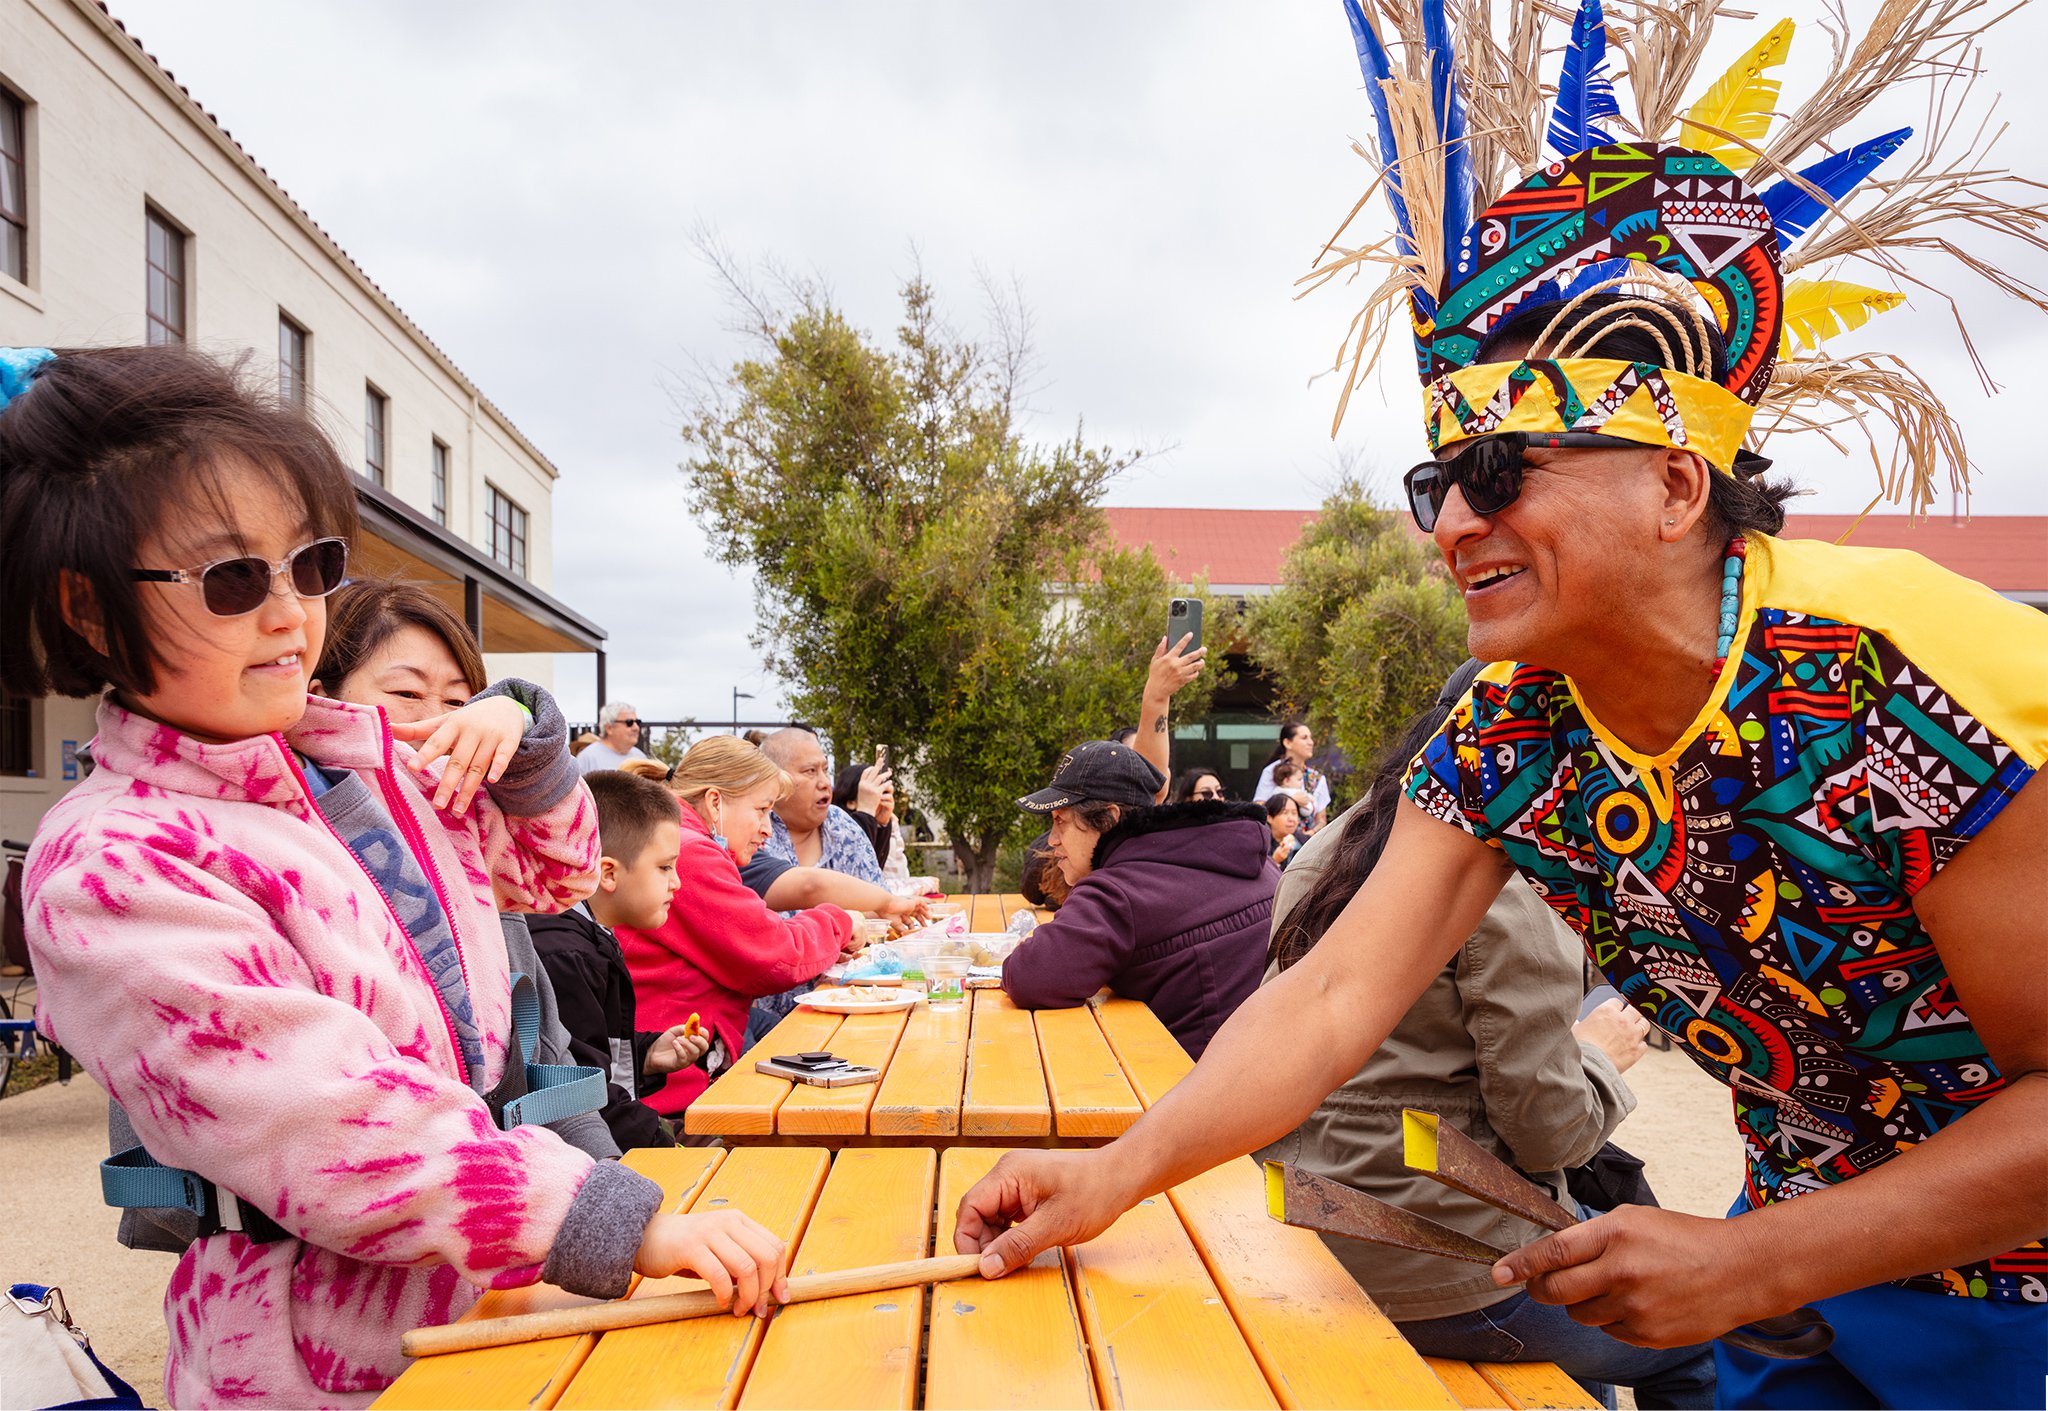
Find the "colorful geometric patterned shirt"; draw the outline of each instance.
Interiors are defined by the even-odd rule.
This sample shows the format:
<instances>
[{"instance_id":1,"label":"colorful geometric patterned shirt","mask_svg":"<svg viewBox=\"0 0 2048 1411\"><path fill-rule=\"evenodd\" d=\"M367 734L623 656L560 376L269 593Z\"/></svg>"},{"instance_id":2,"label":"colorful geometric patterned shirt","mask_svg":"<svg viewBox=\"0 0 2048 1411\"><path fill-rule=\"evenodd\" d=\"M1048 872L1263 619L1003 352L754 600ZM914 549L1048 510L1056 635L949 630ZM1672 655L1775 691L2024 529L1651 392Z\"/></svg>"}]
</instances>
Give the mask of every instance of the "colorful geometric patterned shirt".
<instances>
[{"instance_id":1,"label":"colorful geometric patterned shirt","mask_svg":"<svg viewBox=\"0 0 2048 1411\"><path fill-rule=\"evenodd\" d=\"M1428 813L1496 847L1581 936L1597 966L1700 1066L1732 1088L1752 1205L1786 1199L1858 1175L1949 1124L2004 1086L1913 907L1913 898L2048 762L2048 617L1912 555L1750 535L1736 643L1701 713L1671 747L1653 759L1628 748L1599 725L1562 674L1512 663L1491 664L1409 769L1408 795ZM1963 1296L2030 1302L2048 1298L2048 1251L2039 1240L2014 1252L1901 1282Z\"/></svg>"}]
</instances>

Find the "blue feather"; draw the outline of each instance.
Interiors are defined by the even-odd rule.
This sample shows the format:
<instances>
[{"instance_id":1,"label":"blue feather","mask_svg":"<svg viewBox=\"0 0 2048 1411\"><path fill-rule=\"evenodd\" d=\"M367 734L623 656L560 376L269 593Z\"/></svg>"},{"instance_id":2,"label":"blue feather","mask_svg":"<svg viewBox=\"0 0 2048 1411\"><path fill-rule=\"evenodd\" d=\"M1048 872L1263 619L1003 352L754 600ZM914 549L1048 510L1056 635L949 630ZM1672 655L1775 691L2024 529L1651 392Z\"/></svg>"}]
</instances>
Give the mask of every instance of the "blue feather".
<instances>
[{"instance_id":1,"label":"blue feather","mask_svg":"<svg viewBox=\"0 0 2048 1411\"><path fill-rule=\"evenodd\" d=\"M1471 222L1475 183L1467 140L1465 110L1457 87L1455 57L1443 0L1422 0L1423 33L1428 55L1432 105L1443 146L1444 197L1443 230L1445 268L1455 268L1459 247Z\"/></svg>"},{"instance_id":2,"label":"blue feather","mask_svg":"<svg viewBox=\"0 0 2048 1411\"><path fill-rule=\"evenodd\" d=\"M1816 162L1797 174L1807 182L1824 190L1837 204L1914 133L1909 126L1888 133ZM1792 178L1785 176L1761 193L1760 198L1769 210L1781 245L1789 244L1808 229L1826 212L1827 205L1796 184Z\"/></svg>"},{"instance_id":3,"label":"blue feather","mask_svg":"<svg viewBox=\"0 0 2048 1411\"><path fill-rule=\"evenodd\" d=\"M1384 186L1404 252L1412 255L1417 249L1405 199L1400 189L1398 155L1383 82L1391 78L1391 64L1385 49L1360 7L1359 0L1342 0L1354 41L1366 92L1375 114L1380 165L1384 176ZM1429 305L1425 312L1433 312L1434 304L1423 290L1417 292Z\"/></svg>"},{"instance_id":4,"label":"blue feather","mask_svg":"<svg viewBox=\"0 0 2048 1411\"><path fill-rule=\"evenodd\" d=\"M1611 136L1597 124L1600 120L1621 115L1610 76L1606 74L1607 38L1601 0L1582 0L1566 52L1547 138L1551 152L1560 159L1612 142Z\"/></svg>"}]
</instances>

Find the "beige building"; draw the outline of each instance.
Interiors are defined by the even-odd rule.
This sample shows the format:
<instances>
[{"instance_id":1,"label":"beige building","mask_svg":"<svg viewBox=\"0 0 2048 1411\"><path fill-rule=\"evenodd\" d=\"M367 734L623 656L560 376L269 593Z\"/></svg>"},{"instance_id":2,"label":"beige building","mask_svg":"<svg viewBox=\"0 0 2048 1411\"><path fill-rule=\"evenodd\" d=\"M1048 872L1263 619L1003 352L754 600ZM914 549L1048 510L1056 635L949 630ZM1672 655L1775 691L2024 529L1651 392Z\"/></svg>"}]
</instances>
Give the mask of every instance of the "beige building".
<instances>
[{"instance_id":1,"label":"beige building","mask_svg":"<svg viewBox=\"0 0 2048 1411\"><path fill-rule=\"evenodd\" d=\"M0 0L0 345L71 346L181 340L276 379L280 396L304 399L357 471L363 530L352 563L365 571L399 574L430 585L479 632L493 675L517 674L552 685L553 653L593 653L602 698L604 631L551 596L554 466L246 152L94 0ZM50 800L77 776L71 752L92 736L91 702L0 698L0 836L25 840Z\"/></svg>"}]
</instances>

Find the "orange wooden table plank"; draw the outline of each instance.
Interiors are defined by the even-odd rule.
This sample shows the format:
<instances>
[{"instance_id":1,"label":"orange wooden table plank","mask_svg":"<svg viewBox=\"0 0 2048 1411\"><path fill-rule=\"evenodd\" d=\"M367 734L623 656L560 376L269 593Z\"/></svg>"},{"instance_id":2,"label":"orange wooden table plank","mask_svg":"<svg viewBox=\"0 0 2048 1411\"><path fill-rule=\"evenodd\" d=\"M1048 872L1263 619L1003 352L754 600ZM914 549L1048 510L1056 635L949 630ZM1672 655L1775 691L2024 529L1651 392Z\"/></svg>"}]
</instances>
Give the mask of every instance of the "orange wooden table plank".
<instances>
[{"instance_id":1,"label":"orange wooden table plank","mask_svg":"<svg viewBox=\"0 0 2048 1411\"><path fill-rule=\"evenodd\" d=\"M877 1096L878 1082L832 1088L796 1084L776 1113L775 1131L783 1136L860 1135L868 1131L869 1111ZM830 1039L830 1052L851 1063L874 1067L886 1073L905 1025L907 1011L848 1015ZM758 1049L761 1056L790 1051Z\"/></svg>"},{"instance_id":2,"label":"orange wooden table plank","mask_svg":"<svg viewBox=\"0 0 2048 1411\"><path fill-rule=\"evenodd\" d=\"M419 1359L373 1404L378 1408L550 1408L587 1358L597 1339L592 1335L548 1339L507 1347L477 1350ZM686 1211L703 1192L725 1153L717 1148L661 1148L628 1152L623 1163L663 1185L665 1210ZM525 1288L486 1292L461 1321L581 1305L596 1301L544 1283Z\"/></svg>"},{"instance_id":3,"label":"orange wooden table plank","mask_svg":"<svg viewBox=\"0 0 2048 1411\"><path fill-rule=\"evenodd\" d=\"M1315 1234L1281 1224L1267 1214L1263 1174L1257 1163L1241 1158L1224 1164L1168 1192L1282 1406L1312 1408L1456 1408L1459 1404Z\"/></svg>"},{"instance_id":4,"label":"orange wooden table plank","mask_svg":"<svg viewBox=\"0 0 2048 1411\"><path fill-rule=\"evenodd\" d=\"M899 1043L876 1092L869 1114L869 1132L876 1136L956 1136L960 1130L971 1009L967 1005L937 1009L923 1004L910 1011Z\"/></svg>"},{"instance_id":5,"label":"orange wooden table plank","mask_svg":"<svg viewBox=\"0 0 2048 1411\"><path fill-rule=\"evenodd\" d=\"M803 1407L912 1408L917 1400L925 1290L919 1287L841 1297L791 1306L776 1313L741 1396L741 1407ZM792 1265L792 1273L809 1274L912 1260L927 1255L936 1166L935 1153L929 1148L843 1150L835 1160Z\"/></svg>"},{"instance_id":6,"label":"orange wooden table plank","mask_svg":"<svg viewBox=\"0 0 2048 1411\"><path fill-rule=\"evenodd\" d=\"M1486 1380L1511 1408L1571 1408L1575 1411L1600 1406L1583 1387L1555 1364L1547 1362L1523 1363L1473 1363L1473 1370Z\"/></svg>"},{"instance_id":7,"label":"orange wooden table plank","mask_svg":"<svg viewBox=\"0 0 2048 1411\"><path fill-rule=\"evenodd\" d=\"M1193 1068L1193 1059L1145 1004L1139 1001L1112 997L1099 997L1090 1002L1095 1016L1140 1102L1148 1108Z\"/></svg>"},{"instance_id":8,"label":"orange wooden table plank","mask_svg":"<svg viewBox=\"0 0 2048 1411\"><path fill-rule=\"evenodd\" d=\"M970 1278L933 1287L925 1393L926 1411L994 1411L998 1408L1075 1408L1096 1406L1092 1371L1065 1268L1058 1250L1049 1250L1027 1267L994 1282ZM1004 1154L1000 1148L955 1147L942 1155L936 1221L936 1253L951 1253L959 1198Z\"/></svg>"},{"instance_id":9,"label":"orange wooden table plank","mask_svg":"<svg viewBox=\"0 0 2048 1411\"><path fill-rule=\"evenodd\" d=\"M1163 1195L1143 1200L1096 1240L1069 1250L1081 1316L1089 1339L1098 1394L1104 1407L1256 1408L1277 1406L1267 1382L1169 1201Z\"/></svg>"},{"instance_id":10,"label":"orange wooden table plank","mask_svg":"<svg viewBox=\"0 0 2048 1411\"><path fill-rule=\"evenodd\" d=\"M1087 1007L1033 1012L1057 1135L1064 1138L1116 1137L1129 1128L1144 1111L1091 1011Z\"/></svg>"},{"instance_id":11,"label":"orange wooden table plank","mask_svg":"<svg viewBox=\"0 0 2048 1411\"><path fill-rule=\"evenodd\" d=\"M980 990L970 996L973 1007L961 1125L963 1136L1032 1137L1052 1134L1051 1111L1032 1014L1015 1006L1000 990Z\"/></svg>"},{"instance_id":12,"label":"orange wooden table plank","mask_svg":"<svg viewBox=\"0 0 2048 1411\"><path fill-rule=\"evenodd\" d=\"M1433 1357L1423 1359L1462 1408L1474 1408L1478 1411L1506 1411L1510 1404L1470 1363Z\"/></svg>"},{"instance_id":13,"label":"orange wooden table plank","mask_svg":"<svg viewBox=\"0 0 2048 1411\"><path fill-rule=\"evenodd\" d=\"M761 1319L722 1315L619 1330L604 1334L558 1402L560 1409L730 1407L736 1404L766 1325ZM747 1147L731 1151L692 1210L739 1209L752 1217L785 1242L793 1245L807 1222L828 1168L828 1153L814 1148ZM641 1280L634 1298L703 1287L700 1280L676 1277Z\"/></svg>"},{"instance_id":14,"label":"orange wooden table plank","mask_svg":"<svg viewBox=\"0 0 2048 1411\"><path fill-rule=\"evenodd\" d=\"M777 1112L795 1086L791 1081L754 1072L754 1062L774 1055L830 1049L842 1017L800 1007L790 1013L728 1071L706 1089L684 1112L685 1132L695 1135L773 1135Z\"/></svg>"}]
</instances>

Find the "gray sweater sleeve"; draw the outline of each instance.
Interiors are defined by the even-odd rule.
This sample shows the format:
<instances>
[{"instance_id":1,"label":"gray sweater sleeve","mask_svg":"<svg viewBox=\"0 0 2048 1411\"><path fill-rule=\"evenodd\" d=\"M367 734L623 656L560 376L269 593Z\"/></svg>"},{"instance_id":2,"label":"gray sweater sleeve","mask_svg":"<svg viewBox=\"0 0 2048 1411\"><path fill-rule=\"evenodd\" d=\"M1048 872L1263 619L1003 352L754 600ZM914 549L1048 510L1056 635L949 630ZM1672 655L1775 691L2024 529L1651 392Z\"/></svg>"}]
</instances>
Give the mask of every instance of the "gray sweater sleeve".
<instances>
[{"instance_id":1,"label":"gray sweater sleeve","mask_svg":"<svg viewBox=\"0 0 2048 1411\"><path fill-rule=\"evenodd\" d=\"M542 1269L541 1279L576 1294L605 1299L621 1298L630 1286L636 1256L646 1228L660 1208L664 1196L659 1184L611 1160L596 1162L570 1207Z\"/></svg>"},{"instance_id":2,"label":"gray sweater sleeve","mask_svg":"<svg viewBox=\"0 0 2048 1411\"><path fill-rule=\"evenodd\" d=\"M492 684L472 699L480 700L504 695L521 705L533 716L502 779L486 786L491 797L508 816L532 817L553 807L577 784L579 776L567 751L566 721L551 695L541 687L514 677Z\"/></svg>"}]
</instances>

